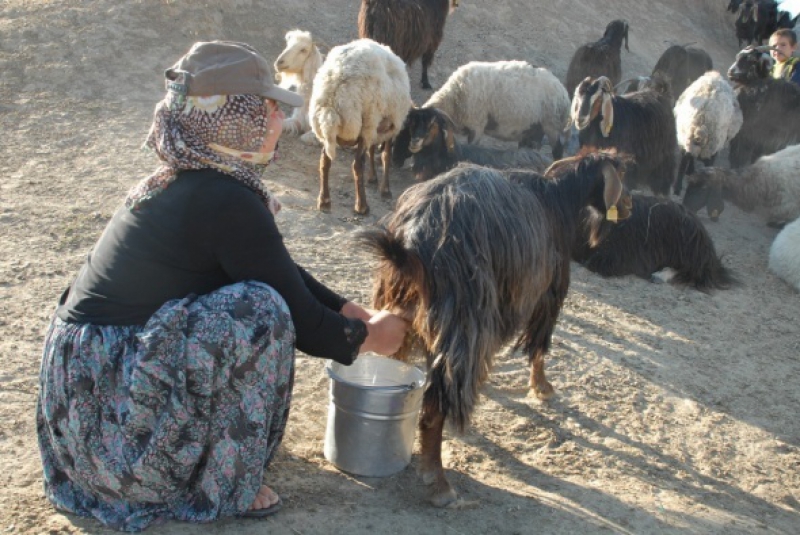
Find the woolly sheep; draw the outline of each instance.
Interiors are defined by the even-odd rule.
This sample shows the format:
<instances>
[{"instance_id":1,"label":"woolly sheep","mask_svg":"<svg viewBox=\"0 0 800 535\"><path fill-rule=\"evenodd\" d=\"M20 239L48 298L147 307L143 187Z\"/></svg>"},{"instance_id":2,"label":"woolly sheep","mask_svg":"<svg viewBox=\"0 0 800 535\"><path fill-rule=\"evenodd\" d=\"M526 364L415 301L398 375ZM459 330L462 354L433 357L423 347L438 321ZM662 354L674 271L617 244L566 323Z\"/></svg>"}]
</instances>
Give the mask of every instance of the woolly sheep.
<instances>
[{"instance_id":1,"label":"woolly sheep","mask_svg":"<svg viewBox=\"0 0 800 535\"><path fill-rule=\"evenodd\" d=\"M714 167L702 169L687 179L687 188L683 203L691 210L696 211L706 205L713 220L723 211L722 199L728 200L748 212L758 208L771 226L779 226L800 217L800 145L793 145L778 152L761 157L753 164L743 168L733 169Z\"/></svg>"},{"instance_id":2,"label":"woolly sheep","mask_svg":"<svg viewBox=\"0 0 800 535\"><path fill-rule=\"evenodd\" d=\"M520 147L537 148L543 132L547 136L555 159L559 159L563 152L561 136L569 118L570 98L565 88L548 69L534 67L525 61L499 61L495 62L471 62L458 68L441 88L433 94L422 107L437 108L448 115L462 134L466 135L469 143L477 143L484 134L501 140L518 142Z\"/></svg>"},{"instance_id":3,"label":"woolly sheep","mask_svg":"<svg viewBox=\"0 0 800 535\"><path fill-rule=\"evenodd\" d=\"M285 36L286 47L276 60L274 65L280 86L284 88L295 87L295 91L305 99L302 107L295 108L292 116L283 122L283 132L295 135L300 135L303 142L309 144L314 142L315 138L310 126L309 117L309 108L314 78L323 61L323 57L310 32L297 29L287 32Z\"/></svg>"},{"instance_id":4,"label":"woolly sheep","mask_svg":"<svg viewBox=\"0 0 800 535\"><path fill-rule=\"evenodd\" d=\"M771 247L769 257L769 269L779 277L800 291L800 219L798 219L787 225L776 237Z\"/></svg>"},{"instance_id":5,"label":"woolly sheep","mask_svg":"<svg viewBox=\"0 0 800 535\"><path fill-rule=\"evenodd\" d=\"M707 166L713 165L716 155L738 132L742 124L742 113L732 86L716 71L709 71L694 82L682 93L674 108L678 143L682 156L674 189L676 194L681 194L683 177L687 172L691 174L694 169L694 159L700 159Z\"/></svg>"},{"instance_id":6,"label":"woolly sheep","mask_svg":"<svg viewBox=\"0 0 800 535\"><path fill-rule=\"evenodd\" d=\"M382 197L389 198L389 161L391 154L391 141L403 124L411 104L410 85L405 64L388 47L367 39L361 39L332 48L315 77L309 112L312 130L323 145L320 161L320 190L317 207L324 211L330 210L331 204L328 182L329 169L336 154L337 144L344 146L356 146L353 169L356 186L355 213L368 214L363 174L364 156L368 151L371 162L376 144L383 143L383 173L379 189Z\"/></svg>"}]
</instances>

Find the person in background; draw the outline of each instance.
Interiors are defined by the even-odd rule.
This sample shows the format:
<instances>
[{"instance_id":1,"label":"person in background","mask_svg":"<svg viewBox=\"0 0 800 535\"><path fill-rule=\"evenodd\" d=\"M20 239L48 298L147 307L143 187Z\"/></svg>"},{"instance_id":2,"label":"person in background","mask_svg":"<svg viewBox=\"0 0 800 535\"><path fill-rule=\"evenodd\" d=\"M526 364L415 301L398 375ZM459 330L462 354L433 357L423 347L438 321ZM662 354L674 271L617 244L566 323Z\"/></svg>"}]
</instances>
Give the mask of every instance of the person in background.
<instances>
[{"instance_id":1,"label":"person in background","mask_svg":"<svg viewBox=\"0 0 800 535\"><path fill-rule=\"evenodd\" d=\"M793 55L796 51L798 47L796 34L793 30L785 29L778 30L771 35L769 42L771 49L771 55L775 62L772 68L771 73L772 77L778 79L782 79L793 82L800 85L800 58Z\"/></svg>"},{"instance_id":2,"label":"person in background","mask_svg":"<svg viewBox=\"0 0 800 535\"><path fill-rule=\"evenodd\" d=\"M281 205L260 180L262 173L273 159L284 117L277 104L302 105L302 96L273 86L271 66L254 48L240 42L197 42L166 74L167 96L158 104L146 143L162 161L159 169L133 187L106 227L70 287L63 293L45 337L36 418L46 497L60 510L96 519L118 530L138 531L155 522L175 519L200 523L235 515L260 517L275 513L282 503L278 495L261 480L282 438L290 409L296 350L349 365L364 351L390 355L398 350L407 330L406 321L388 311L370 311L330 290L291 259L274 218Z\"/></svg>"}]
</instances>

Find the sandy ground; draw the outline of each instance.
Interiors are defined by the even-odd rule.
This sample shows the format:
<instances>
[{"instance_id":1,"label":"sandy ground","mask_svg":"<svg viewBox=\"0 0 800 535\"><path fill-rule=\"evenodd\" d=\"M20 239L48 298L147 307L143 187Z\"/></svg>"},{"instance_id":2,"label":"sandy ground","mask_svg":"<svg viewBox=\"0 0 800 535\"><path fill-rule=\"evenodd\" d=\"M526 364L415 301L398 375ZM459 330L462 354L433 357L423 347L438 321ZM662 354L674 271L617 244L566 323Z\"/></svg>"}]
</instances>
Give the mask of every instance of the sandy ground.
<instances>
[{"instance_id":1,"label":"sandy ground","mask_svg":"<svg viewBox=\"0 0 800 535\"><path fill-rule=\"evenodd\" d=\"M161 533L441 533L800 533L799 335L800 301L796 292L767 271L768 248L776 233L755 215L728 208L718 224L707 224L718 248L743 285L711 295L631 278L604 280L578 266L546 366L558 396L545 405L526 396L524 356L507 351L500 355L471 429L463 436L445 435L444 458L452 482L471 507L457 510L431 508L413 466L388 479L353 478L334 469L321 454L329 399L323 361L300 355L293 411L284 445L266 476L287 502L281 514L264 521L229 519L208 527L171 523L152 530ZM155 104L163 94L161 73L195 41L222 38L248 41L272 59L282 50L284 31L297 27L309 29L330 46L356 37L357 0L229 1L3 0L0 11L0 361L0 533L102 532L99 523L57 513L43 497L33 418L42 338L52 307L129 187L155 167L154 157L140 150ZM623 52L624 76L647 73L667 44L695 42L708 49L719 69L731 64L737 44L722 0L597 1L464 0L449 23L430 78L440 85L456 67L470 60L525 59L549 68L563 78L571 52L580 44L597 38L609 20L625 16L630 23L630 53ZM352 245L352 231L373 223L392 207L370 190L371 216L354 218L352 181L346 152L335 162L332 174L333 212L316 212L318 150L286 138L281 161L271 169L269 184L283 203L280 223L294 257L341 293L366 302L370 286L369 258ZM405 169L392 175L394 195L413 183ZM414 99L422 103L426 94L414 88ZM420 67L410 69L415 88Z\"/></svg>"}]
</instances>

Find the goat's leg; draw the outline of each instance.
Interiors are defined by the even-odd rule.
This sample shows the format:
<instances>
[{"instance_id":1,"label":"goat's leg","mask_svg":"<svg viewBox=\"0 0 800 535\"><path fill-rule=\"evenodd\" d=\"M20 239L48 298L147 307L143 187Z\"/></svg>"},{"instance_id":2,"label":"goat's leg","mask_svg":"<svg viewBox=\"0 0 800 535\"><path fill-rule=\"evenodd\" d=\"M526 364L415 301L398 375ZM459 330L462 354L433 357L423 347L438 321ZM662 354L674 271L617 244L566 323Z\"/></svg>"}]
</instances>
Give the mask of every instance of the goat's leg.
<instances>
[{"instance_id":1,"label":"goat's leg","mask_svg":"<svg viewBox=\"0 0 800 535\"><path fill-rule=\"evenodd\" d=\"M369 213L369 207L366 200L366 196L364 176L364 165L365 155L367 151L363 139L359 139L356 149L352 168L355 184L355 200L354 213L361 215L365 215Z\"/></svg>"},{"instance_id":2,"label":"goat's leg","mask_svg":"<svg viewBox=\"0 0 800 535\"><path fill-rule=\"evenodd\" d=\"M445 476L441 456L444 423L445 417L439 409L438 401L432 393L430 384L426 392L419 424L421 448L421 463L419 471L424 483L432 486L430 498L431 503L438 507L443 507L456 500L457 495Z\"/></svg>"},{"instance_id":3,"label":"goat's leg","mask_svg":"<svg viewBox=\"0 0 800 535\"><path fill-rule=\"evenodd\" d=\"M367 150L367 156L369 163L369 173L367 179L367 183L376 183L378 179L377 178L377 174L375 160L375 152L376 146L372 145Z\"/></svg>"},{"instance_id":4,"label":"goat's leg","mask_svg":"<svg viewBox=\"0 0 800 535\"><path fill-rule=\"evenodd\" d=\"M384 199L391 199L392 197L389 184L389 178L391 161L392 147L392 140L390 139L383 143L383 149L381 154L382 166L382 176L379 187L380 196Z\"/></svg>"},{"instance_id":5,"label":"goat's leg","mask_svg":"<svg viewBox=\"0 0 800 535\"><path fill-rule=\"evenodd\" d=\"M422 68L421 85L422 89L432 89L431 85L428 78L428 70L433 61L434 51L429 51L424 53L421 59Z\"/></svg>"},{"instance_id":6,"label":"goat's leg","mask_svg":"<svg viewBox=\"0 0 800 535\"><path fill-rule=\"evenodd\" d=\"M321 154L319 167L320 183L320 190L318 198L318 210L326 212L330 212L331 208L331 202L329 188L329 173L332 161L328 156L323 147Z\"/></svg>"},{"instance_id":7,"label":"goat's leg","mask_svg":"<svg viewBox=\"0 0 800 535\"><path fill-rule=\"evenodd\" d=\"M529 386L538 398L544 400L551 398L554 394L554 390L551 384L546 379L544 369L544 358L549 350L554 329L569 287L569 263L565 263L545 294L541 297L529 321L524 338L524 348L529 355L530 371L530 381Z\"/></svg>"},{"instance_id":8,"label":"goat's leg","mask_svg":"<svg viewBox=\"0 0 800 535\"><path fill-rule=\"evenodd\" d=\"M683 179L686 174L693 174L693 160L694 158L691 153L681 151L683 152L679 165L677 177L673 189L675 195L680 195L683 185Z\"/></svg>"}]
</instances>

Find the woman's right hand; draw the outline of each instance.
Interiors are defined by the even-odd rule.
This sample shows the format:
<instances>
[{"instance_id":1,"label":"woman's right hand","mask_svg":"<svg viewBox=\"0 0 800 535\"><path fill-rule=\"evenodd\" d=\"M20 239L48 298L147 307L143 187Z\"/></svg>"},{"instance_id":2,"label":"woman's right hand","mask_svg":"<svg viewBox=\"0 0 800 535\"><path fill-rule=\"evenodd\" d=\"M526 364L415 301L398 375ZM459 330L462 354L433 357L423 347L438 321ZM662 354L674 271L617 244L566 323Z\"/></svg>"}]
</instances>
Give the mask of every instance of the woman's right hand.
<instances>
[{"instance_id":1,"label":"woman's right hand","mask_svg":"<svg viewBox=\"0 0 800 535\"><path fill-rule=\"evenodd\" d=\"M368 333L367 338L361 346L359 351L360 353L371 352L386 356L392 355L399 350L403 342L410 323L399 316L384 310L376 313L366 322Z\"/></svg>"}]
</instances>

